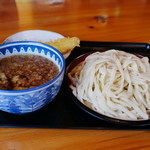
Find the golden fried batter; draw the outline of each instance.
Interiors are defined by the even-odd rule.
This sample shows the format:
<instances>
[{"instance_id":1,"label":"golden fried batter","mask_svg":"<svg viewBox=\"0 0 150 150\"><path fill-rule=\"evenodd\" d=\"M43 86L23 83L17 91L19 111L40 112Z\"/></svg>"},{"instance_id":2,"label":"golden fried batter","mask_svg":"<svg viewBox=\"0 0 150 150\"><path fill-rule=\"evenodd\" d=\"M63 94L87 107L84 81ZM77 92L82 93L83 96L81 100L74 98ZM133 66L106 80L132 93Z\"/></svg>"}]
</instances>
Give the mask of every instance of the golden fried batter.
<instances>
[{"instance_id":1,"label":"golden fried batter","mask_svg":"<svg viewBox=\"0 0 150 150\"><path fill-rule=\"evenodd\" d=\"M67 54L71 54L70 53L75 47L79 47L80 42L79 38L75 37L70 37L72 38L67 37L65 38L58 39L52 42L51 41L49 42L44 42L44 43L52 46L59 50L61 53L67 57L66 53Z\"/></svg>"}]
</instances>

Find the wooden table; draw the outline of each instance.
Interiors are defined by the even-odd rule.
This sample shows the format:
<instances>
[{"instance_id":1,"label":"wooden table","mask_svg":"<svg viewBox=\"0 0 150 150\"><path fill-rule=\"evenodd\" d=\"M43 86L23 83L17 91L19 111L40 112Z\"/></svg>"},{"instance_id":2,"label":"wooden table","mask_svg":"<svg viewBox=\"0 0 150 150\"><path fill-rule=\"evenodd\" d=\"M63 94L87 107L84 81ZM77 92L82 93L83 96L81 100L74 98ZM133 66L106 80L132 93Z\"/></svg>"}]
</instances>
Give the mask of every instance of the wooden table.
<instances>
[{"instance_id":1,"label":"wooden table","mask_svg":"<svg viewBox=\"0 0 150 150\"><path fill-rule=\"evenodd\" d=\"M111 41L134 42L145 42L150 43L150 2L149 0L63 0L54 4L51 4L52 0L0 0L0 43L7 37L14 33L25 30L36 29L48 30L60 33L65 36L76 36L80 38L80 40L95 41ZM145 149L150 149L150 132L145 130L132 131L130 130L80 130L76 129L72 130L68 129L48 129L14 128L0 128L0 150L28 150L33 149L38 150L69 149L67 150L76 149Z\"/></svg>"}]
</instances>

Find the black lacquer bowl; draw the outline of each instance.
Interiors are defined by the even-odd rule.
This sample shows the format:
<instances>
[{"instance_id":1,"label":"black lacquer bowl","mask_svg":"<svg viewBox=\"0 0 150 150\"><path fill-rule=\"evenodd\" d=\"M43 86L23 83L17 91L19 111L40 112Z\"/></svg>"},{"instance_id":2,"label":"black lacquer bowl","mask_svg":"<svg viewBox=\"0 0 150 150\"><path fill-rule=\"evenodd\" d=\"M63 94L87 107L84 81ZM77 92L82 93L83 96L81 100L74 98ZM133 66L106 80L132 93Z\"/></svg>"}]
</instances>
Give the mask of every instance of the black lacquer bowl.
<instances>
[{"instance_id":1,"label":"black lacquer bowl","mask_svg":"<svg viewBox=\"0 0 150 150\"><path fill-rule=\"evenodd\" d=\"M150 120L136 120L138 121L132 120L134 121L130 120L124 120L110 117L99 113L93 110L79 101L72 92L71 87L70 89L71 82L69 78L68 79L68 74L74 67L80 63L85 60L86 57L90 54L92 53L90 52L91 53L86 53L81 55L77 57L72 61L69 64L66 70L66 74L65 78L67 90L68 94L70 98L77 106L78 107L87 113L94 117L98 119L106 122L107 123L113 124L123 127L123 126L132 127L130 128L135 127L141 127L150 126Z\"/></svg>"}]
</instances>

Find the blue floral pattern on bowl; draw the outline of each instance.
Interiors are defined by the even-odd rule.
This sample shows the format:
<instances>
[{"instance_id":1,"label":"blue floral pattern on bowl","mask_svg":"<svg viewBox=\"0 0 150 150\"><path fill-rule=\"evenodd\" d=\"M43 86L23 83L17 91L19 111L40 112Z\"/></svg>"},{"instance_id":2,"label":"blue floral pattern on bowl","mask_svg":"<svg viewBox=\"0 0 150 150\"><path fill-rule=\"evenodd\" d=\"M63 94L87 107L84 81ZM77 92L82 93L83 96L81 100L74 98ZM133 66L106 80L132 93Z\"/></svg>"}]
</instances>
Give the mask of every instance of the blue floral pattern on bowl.
<instances>
[{"instance_id":1,"label":"blue floral pattern on bowl","mask_svg":"<svg viewBox=\"0 0 150 150\"><path fill-rule=\"evenodd\" d=\"M48 82L40 86L33 88L25 90L12 91L6 90L0 90L0 110L16 114L22 114L32 112L37 110L43 107L52 101L58 93L62 84L63 79L64 75L65 65L65 61L63 56L59 51L52 47L48 45L36 42L15 42L11 43L0 45L0 58L2 58L13 55L22 55L26 54L39 55L47 58L53 61L58 67L60 71L58 75L55 78Z\"/></svg>"}]
</instances>

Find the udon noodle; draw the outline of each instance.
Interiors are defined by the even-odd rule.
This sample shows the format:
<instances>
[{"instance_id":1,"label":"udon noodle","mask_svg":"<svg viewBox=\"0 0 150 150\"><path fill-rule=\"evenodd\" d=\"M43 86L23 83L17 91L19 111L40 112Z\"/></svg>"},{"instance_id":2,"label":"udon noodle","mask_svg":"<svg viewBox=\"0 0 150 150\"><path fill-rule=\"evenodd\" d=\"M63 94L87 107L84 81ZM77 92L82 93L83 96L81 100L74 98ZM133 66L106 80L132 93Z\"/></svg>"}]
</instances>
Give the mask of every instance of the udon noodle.
<instances>
[{"instance_id":1,"label":"udon noodle","mask_svg":"<svg viewBox=\"0 0 150 150\"><path fill-rule=\"evenodd\" d=\"M72 84L70 86L74 95L84 104L91 108L99 113L115 118L126 120L145 120L149 119L150 101L150 69L149 58L145 57L140 58L132 54L117 50L110 50L103 52L96 52L89 55L84 61L79 64L68 73L68 77L70 78Z\"/></svg>"}]
</instances>

